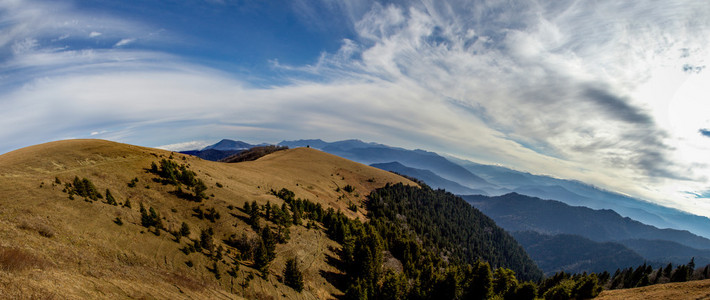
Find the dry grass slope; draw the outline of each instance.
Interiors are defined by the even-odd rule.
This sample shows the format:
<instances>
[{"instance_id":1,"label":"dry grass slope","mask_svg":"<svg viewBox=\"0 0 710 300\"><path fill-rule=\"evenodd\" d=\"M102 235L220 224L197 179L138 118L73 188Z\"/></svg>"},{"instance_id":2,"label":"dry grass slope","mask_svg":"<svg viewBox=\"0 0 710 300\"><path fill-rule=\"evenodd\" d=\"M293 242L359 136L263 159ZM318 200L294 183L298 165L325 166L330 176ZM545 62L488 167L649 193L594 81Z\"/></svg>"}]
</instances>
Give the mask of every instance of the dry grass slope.
<instances>
[{"instance_id":1,"label":"dry grass slope","mask_svg":"<svg viewBox=\"0 0 710 300\"><path fill-rule=\"evenodd\" d=\"M163 231L158 237L141 226L139 203L157 210L167 230L177 230L184 221L192 228L190 238L197 239L201 229L214 228L216 241L226 249L234 250L220 242L231 234L256 235L244 221L247 215L239 209L246 202L282 204L281 200L270 194L270 189L289 188L299 197L341 210L351 217L364 218L361 208L357 213L347 209L349 204L361 205L364 198L370 191L389 182L413 183L399 176L311 149L299 148L276 152L254 161L232 164L213 162L166 151L99 140L68 140L37 145L0 155L0 295L5 298L71 299L102 298L185 299L208 299L272 298L305 299L330 298L341 293L320 274L339 272L327 262L327 256L334 256L339 246L327 238L322 230L291 226L291 240L277 246L277 257L269 269L271 275L264 279L257 276L246 285L249 273L255 273L248 261L242 262L235 278L225 272L233 262L229 255L217 263L223 275L218 280L208 269L214 262L199 253L184 254L180 249L187 245L187 238L176 242L173 236ZM145 171L150 164L172 156L175 162L188 165L207 185L209 198L199 203L186 201L168 193L175 188L151 181L155 176ZM72 181L75 176L90 179L102 194L108 188L120 204L130 199L132 208L85 200L77 195L73 201L62 191L64 183ZM285 260L295 256L303 267L306 288L299 294L279 282ZM222 217L215 222L197 219L192 209L199 206L203 209L214 208ZM354 193L344 192L342 188L347 185L355 187ZM132 188L126 184L138 177L138 183ZM118 217L124 221L122 227L113 222ZM55 177L63 183L55 184Z\"/></svg>"},{"instance_id":2,"label":"dry grass slope","mask_svg":"<svg viewBox=\"0 0 710 300\"><path fill-rule=\"evenodd\" d=\"M662 284L638 288L618 290L603 291L596 299L604 300L609 299L640 300L661 299L686 300L693 300L710 299L710 280L703 280L699 281L693 281L687 282Z\"/></svg>"}]
</instances>

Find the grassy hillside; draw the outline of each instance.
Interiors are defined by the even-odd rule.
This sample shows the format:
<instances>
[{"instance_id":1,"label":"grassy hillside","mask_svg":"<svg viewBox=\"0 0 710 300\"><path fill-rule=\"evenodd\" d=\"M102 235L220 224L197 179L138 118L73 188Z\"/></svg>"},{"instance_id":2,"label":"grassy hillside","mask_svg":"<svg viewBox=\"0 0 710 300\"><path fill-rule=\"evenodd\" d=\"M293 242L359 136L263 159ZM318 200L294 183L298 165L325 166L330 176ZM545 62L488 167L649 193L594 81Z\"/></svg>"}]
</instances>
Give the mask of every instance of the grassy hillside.
<instances>
[{"instance_id":1,"label":"grassy hillside","mask_svg":"<svg viewBox=\"0 0 710 300\"><path fill-rule=\"evenodd\" d=\"M177 153L99 140L72 140L47 143L0 155L0 283L0 294L12 298L198 298L237 298L238 294L250 298L285 297L295 299L328 298L341 293L321 274L338 274L339 270L328 263L328 257L336 257L340 246L326 237L324 231L292 225L289 240L276 246L276 257L268 269L269 275L262 279L252 267L252 261L237 259L237 250L222 242L231 235L253 237L257 235L246 222L249 216L241 209L246 202L269 203L281 206L284 202L269 192L287 187L298 197L340 210L349 217L364 219L362 201L371 191L388 183L414 184L399 176L315 150L302 148L280 151L253 161L234 164L217 163ZM152 163L171 158L175 163L183 164L205 183L207 199L197 202L176 197L175 186L162 184L157 176L147 171ZM106 198L94 200L63 192L75 177L89 180L103 196L108 188L118 205L107 204ZM305 283L304 291L300 294L280 282L286 260L295 257L302 269ZM215 248L222 246L221 259L214 260L216 250L190 253L186 251L202 231L212 228ZM155 210L165 229L146 228L141 225L140 203ZM207 211L211 209L221 216L213 221L197 217L196 210ZM183 222L190 227L189 237L178 238L169 232L177 232ZM348 193L342 189L349 185L354 191ZM128 200L131 208L123 206ZM355 204L357 213L350 209Z\"/></svg>"},{"instance_id":2,"label":"grassy hillside","mask_svg":"<svg viewBox=\"0 0 710 300\"><path fill-rule=\"evenodd\" d=\"M612 299L638 300L659 299L689 300L704 299L710 299L710 280L703 280L701 281L693 281L687 282L662 284L638 288L618 290L610 290L602 292L597 299L601 300Z\"/></svg>"}]
</instances>

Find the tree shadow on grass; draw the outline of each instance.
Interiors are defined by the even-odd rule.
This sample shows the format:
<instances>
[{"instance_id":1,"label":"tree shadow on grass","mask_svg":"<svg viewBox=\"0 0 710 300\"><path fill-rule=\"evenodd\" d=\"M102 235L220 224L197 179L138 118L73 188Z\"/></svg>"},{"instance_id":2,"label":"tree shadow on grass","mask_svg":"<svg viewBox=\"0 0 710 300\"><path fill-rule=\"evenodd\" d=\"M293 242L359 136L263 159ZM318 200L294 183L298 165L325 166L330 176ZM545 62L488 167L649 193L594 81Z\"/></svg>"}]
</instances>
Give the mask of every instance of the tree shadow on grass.
<instances>
[{"instance_id":1,"label":"tree shadow on grass","mask_svg":"<svg viewBox=\"0 0 710 300\"><path fill-rule=\"evenodd\" d=\"M319 271L320 275L324 278L337 289L344 292L347 287L347 277L344 271L344 266L339 258L326 253L325 258L326 263L331 266L338 270L339 272L328 271L322 270ZM337 299L343 299L342 295L331 294L331 296Z\"/></svg>"}]
</instances>

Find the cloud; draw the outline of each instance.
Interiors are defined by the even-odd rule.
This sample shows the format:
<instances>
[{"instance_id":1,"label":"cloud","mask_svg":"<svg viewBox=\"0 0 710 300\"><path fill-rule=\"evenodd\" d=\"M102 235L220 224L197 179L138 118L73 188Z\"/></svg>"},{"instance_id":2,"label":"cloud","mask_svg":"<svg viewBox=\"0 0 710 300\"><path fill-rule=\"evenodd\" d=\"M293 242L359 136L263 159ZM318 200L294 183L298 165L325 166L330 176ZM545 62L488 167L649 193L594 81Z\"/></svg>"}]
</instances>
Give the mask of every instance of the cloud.
<instances>
[{"instance_id":1,"label":"cloud","mask_svg":"<svg viewBox=\"0 0 710 300\"><path fill-rule=\"evenodd\" d=\"M661 1L629 3L615 1L573 2L476 2L451 0L378 3L367 1L324 2L316 10L296 0L293 5L301 19L314 19L322 13L336 14L325 19L342 20L352 28L338 51L322 53L311 65L284 65L275 57L271 66L285 83L256 88L244 78L205 67L180 54L155 51L170 48L145 37L146 25L115 19L100 24L65 5L49 6L45 3L10 7L15 14L0 14L0 24L14 24L0 35L0 47L12 56L3 57L0 75L10 79L0 85L1 116L0 133L4 151L66 136L86 137L95 132L108 139L175 150L201 145L195 142L175 143L184 140L216 140L227 137L258 142L302 138L344 139L350 137L410 148L423 148L538 173L582 180L593 184L658 201L683 201L677 191L698 190L708 184L690 184L708 170L697 158L680 155L686 146L671 128L658 120L657 100L637 97L635 92L661 67L671 66L681 76L687 75L678 65L702 66L710 45L709 7L695 0L677 4ZM66 34L89 40L93 32L102 32L101 40L120 41L88 49L62 48L45 40Z\"/></svg>"},{"instance_id":2,"label":"cloud","mask_svg":"<svg viewBox=\"0 0 710 300\"><path fill-rule=\"evenodd\" d=\"M693 73L697 74L704 70L706 66L705 65L699 66L695 66L688 64L684 64L683 67L683 71L687 73Z\"/></svg>"},{"instance_id":3,"label":"cloud","mask_svg":"<svg viewBox=\"0 0 710 300\"><path fill-rule=\"evenodd\" d=\"M599 108L607 114L615 118L629 123L647 126L653 126L654 124L651 117L640 109L632 106L629 100L615 95L605 90L593 87L589 87L584 91L584 95L593 102L599 105Z\"/></svg>"},{"instance_id":4,"label":"cloud","mask_svg":"<svg viewBox=\"0 0 710 300\"><path fill-rule=\"evenodd\" d=\"M157 146L156 148L173 151L179 151L198 150L202 149L207 146L212 144L214 144L209 142L203 141L191 141L187 142L184 142L172 144Z\"/></svg>"},{"instance_id":5,"label":"cloud","mask_svg":"<svg viewBox=\"0 0 710 300\"><path fill-rule=\"evenodd\" d=\"M121 47L132 43L137 39L131 38L126 38L122 39L115 44L114 47Z\"/></svg>"},{"instance_id":6,"label":"cloud","mask_svg":"<svg viewBox=\"0 0 710 300\"><path fill-rule=\"evenodd\" d=\"M89 35L90 39L91 38L97 37L102 35L102 33L94 31L92 31Z\"/></svg>"}]
</instances>

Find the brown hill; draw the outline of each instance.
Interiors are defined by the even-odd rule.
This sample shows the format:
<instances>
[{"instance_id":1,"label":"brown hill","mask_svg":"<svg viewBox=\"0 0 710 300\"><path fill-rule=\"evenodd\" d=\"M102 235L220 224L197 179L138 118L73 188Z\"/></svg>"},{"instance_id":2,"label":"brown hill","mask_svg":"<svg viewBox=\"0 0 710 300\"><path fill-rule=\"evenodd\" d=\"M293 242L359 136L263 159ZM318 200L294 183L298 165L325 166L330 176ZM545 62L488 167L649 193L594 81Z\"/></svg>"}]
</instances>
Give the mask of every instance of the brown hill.
<instances>
[{"instance_id":1,"label":"brown hill","mask_svg":"<svg viewBox=\"0 0 710 300\"><path fill-rule=\"evenodd\" d=\"M601 300L610 299L639 300L661 299L688 300L710 299L710 280L702 280L698 281L692 281L686 282L661 284L638 288L604 291L596 298Z\"/></svg>"},{"instance_id":2,"label":"brown hill","mask_svg":"<svg viewBox=\"0 0 710 300\"><path fill-rule=\"evenodd\" d=\"M292 225L289 242L277 245L276 256L265 279L258 276L250 261L237 262L233 254L238 251L222 242L232 234L254 236L254 231L244 221L249 217L241 209L245 202L269 203L280 205L284 202L270 194L271 189L289 188L298 197L341 210L350 217L364 218L361 207L357 213L347 209L350 204L361 205L365 195L389 182L415 183L396 175L312 149L298 148L276 152L254 161L232 164L212 162L178 153L100 140L68 140L37 145L0 155L0 286L0 294L5 298L145 298L149 299L214 298L276 298L303 299L330 298L341 293L322 274L337 274L338 270L328 263L328 257L335 257L339 245L328 239L322 230ZM177 231L184 221L191 229L190 239L198 239L201 230L214 229L214 242L225 250L223 258L217 261L219 280L212 270L215 262L205 255L180 251L188 247L189 239L183 237L178 243L172 234L161 230L158 236L141 225L140 203L147 208L152 207L159 215L167 231ZM147 172L153 162L171 158L175 163L188 165L207 186L207 199L198 203L179 198L173 193L176 187L155 181L157 175ZM105 198L94 201L63 192L75 177L88 179L102 195L108 189L120 205L108 205ZM284 261L292 256L298 260L304 273L305 289L299 294L280 282ZM196 217L195 208L203 210L212 208L222 216L214 222ZM232 276L227 273L236 263L240 268ZM343 191L347 184L354 188L353 192ZM128 187L134 177L138 179L134 187ZM131 208L121 206L130 199ZM115 223L119 217L124 225Z\"/></svg>"}]
</instances>

